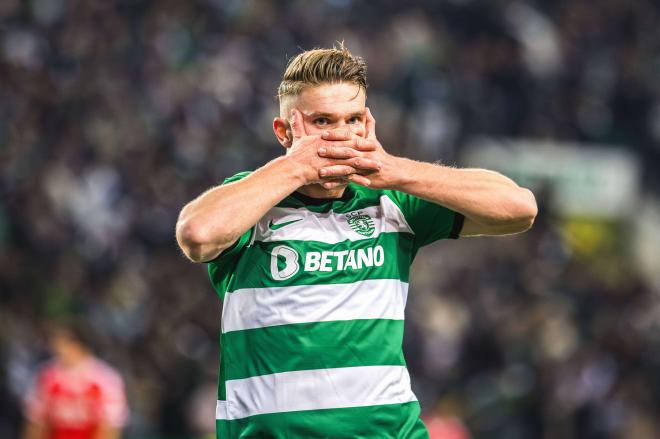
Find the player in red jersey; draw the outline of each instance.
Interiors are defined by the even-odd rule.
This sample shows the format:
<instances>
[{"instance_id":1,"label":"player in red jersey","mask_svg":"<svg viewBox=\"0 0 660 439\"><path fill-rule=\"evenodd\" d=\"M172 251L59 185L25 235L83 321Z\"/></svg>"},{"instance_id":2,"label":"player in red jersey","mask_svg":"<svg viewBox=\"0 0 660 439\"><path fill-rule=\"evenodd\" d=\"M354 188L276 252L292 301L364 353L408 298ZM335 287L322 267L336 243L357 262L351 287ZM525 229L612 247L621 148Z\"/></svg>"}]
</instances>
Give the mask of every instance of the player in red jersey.
<instances>
[{"instance_id":1,"label":"player in red jersey","mask_svg":"<svg viewBox=\"0 0 660 439\"><path fill-rule=\"evenodd\" d=\"M55 358L40 371L31 390L26 397L25 406L26 425L24 439L112 439L120 437L122 427L126 424L128 413L123 381L118 373L111 367L94 356L85 340L86 336L80 328L73 326L55 326L49 333L49 342Z\"/></svg>"}]
</instances>

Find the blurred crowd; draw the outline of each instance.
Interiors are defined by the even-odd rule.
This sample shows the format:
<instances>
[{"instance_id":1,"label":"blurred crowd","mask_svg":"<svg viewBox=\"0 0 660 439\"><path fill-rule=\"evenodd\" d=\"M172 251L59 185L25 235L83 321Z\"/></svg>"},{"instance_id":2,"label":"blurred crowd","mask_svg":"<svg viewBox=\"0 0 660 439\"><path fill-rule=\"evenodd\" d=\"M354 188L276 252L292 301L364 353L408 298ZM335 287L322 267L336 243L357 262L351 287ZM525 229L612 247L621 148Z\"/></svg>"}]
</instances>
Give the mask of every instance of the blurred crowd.
<instances>
[{"instance_id":1,"label":"blurred crowd","mask_svg":"<svg viewBox=\"0 0 660 439\"><path fill-rule=\"evenodd\" d=\"M275 92L288 58L302 50L344 41L351 51L366 58L369 68L368 104L376 118L379 139L391 153L459 165L462 149L474 135L593 142L634 151L643 165L643 190L657 197L660 186L660 6L654 0L419 1L117 0L2 0L0 12L0 437L17 437L22 422L21 401L37 368L48 358L42 323L73 315L93 326L97 354L122 372L132 413L126 437L192 437L213 431L220 305L205 275L205 267L188 263L176 248L173 231L180 207L199 193L238 171L253 169L283 152L272 134L271 123L278 110ZM409 301L405 349L415 389L426 415L459 420L474 438L660 438L660 290L640 275L627 256L627 224L602 224L602 243L590 252L577 251L564 232L565 222L539 192L540 216L532 232L513 238L469 239L440 243L421 252L415 264Z\"/></svg>"}]
</instances>

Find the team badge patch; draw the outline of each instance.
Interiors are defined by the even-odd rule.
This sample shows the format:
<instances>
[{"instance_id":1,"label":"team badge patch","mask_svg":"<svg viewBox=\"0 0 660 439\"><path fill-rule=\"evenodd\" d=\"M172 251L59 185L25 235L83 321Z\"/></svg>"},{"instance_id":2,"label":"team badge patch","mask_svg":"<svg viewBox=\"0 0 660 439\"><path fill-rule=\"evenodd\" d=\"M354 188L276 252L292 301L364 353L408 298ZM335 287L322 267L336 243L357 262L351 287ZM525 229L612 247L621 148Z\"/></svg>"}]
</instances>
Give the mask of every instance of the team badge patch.
<instances>
[{"instance_id":1,"label":"team badge patch","mask_svg":"<svg viewBox=\"0 0 660 439\"><path fill-rule=\"evenodd\" d=\"M364 236L371 236L375 230L374 220L368 215L363 213L359 211L347 213L346 215L347 221L352 230Z\"/></svg>"}]
</instances>

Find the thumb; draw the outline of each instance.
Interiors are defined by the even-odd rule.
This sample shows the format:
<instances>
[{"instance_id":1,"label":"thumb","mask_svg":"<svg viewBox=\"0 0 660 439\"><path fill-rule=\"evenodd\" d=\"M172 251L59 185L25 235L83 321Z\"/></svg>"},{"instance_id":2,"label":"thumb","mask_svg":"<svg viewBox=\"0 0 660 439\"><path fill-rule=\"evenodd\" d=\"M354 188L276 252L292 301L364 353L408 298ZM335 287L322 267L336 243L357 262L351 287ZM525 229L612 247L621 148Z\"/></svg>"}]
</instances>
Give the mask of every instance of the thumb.
<instances>
[{"instance_id":1,"label":"thumb","mask_svg":"<svg viewBox=\"0 0 660 439\"><path fill-rule=\"evenodd\" d=\"M369 139L375 139L376 137L375 129L376 127L376 122L370 111L368 107L366 107L365 117L366 117L365 127L366 135L365 137Z\"/></svg>"},{"instance_id":2,"label":"thumb","mask_svg":"<svg viewBox=\"0 0 660 439\"><path fill-rule=\"evenodd\" d=\"M298 139L307 135L304 125L302 114L300 111L294 108L291 112L292 117L291 126L292 134L294 139Z\"/></svg>"}]
</instances>

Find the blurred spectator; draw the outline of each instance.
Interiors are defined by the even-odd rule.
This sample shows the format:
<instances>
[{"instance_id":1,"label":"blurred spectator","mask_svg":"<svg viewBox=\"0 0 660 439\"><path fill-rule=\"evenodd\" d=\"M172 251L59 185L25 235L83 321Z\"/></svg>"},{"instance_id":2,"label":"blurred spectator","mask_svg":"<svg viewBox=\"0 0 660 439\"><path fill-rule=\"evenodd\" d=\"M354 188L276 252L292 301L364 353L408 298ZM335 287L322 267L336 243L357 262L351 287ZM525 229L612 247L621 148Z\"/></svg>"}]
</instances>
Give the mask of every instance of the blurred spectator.
<instances>
[{"instance_id":1,"label":"blurred spectator","mask_svg":"<svg viewBox=\"0 0 660 439\"><path fill-rule=\"evenodd\" d=\"M428 430L430 439L470 439L470 436L460 419L454 418L445 418L438 416L432 416L422 419Z\"/></svg>"},{"instance_id":2,"label":"blurred spectator","mask_svg":"<svg viewBox=\"0 0 660 439\"><path fill-rule=\"evenodd\" d=\"M25 415L27 419L24 439L117 439L126 423L128 413L123 382L119 374L107 364L95 357L90 349L87 330L72 324L64 326L60 324L49 329L49 343L55 359L41 369L25 401Z\"/></svg>"}]
</instances>

